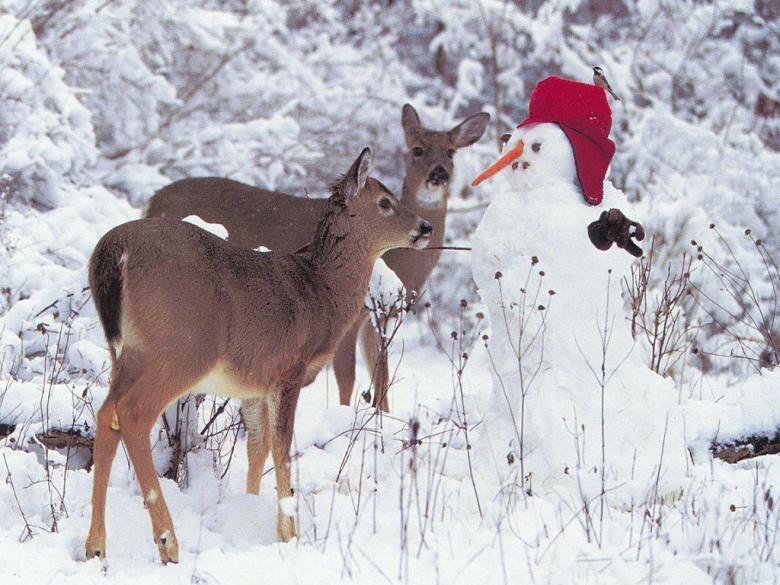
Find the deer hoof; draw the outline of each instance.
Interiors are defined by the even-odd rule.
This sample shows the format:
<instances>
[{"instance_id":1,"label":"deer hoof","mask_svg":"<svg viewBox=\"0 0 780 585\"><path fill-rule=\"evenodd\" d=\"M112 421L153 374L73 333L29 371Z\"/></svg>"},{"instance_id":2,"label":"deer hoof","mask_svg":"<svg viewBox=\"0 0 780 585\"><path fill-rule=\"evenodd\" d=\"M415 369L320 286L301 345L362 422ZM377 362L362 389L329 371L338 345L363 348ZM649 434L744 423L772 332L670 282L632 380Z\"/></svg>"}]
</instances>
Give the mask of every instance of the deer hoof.
<instances>
[{"instance_id":1,"label":"deer hoof","mask_svg":"<svg viewBox=\"0 0 780 585\"><path fill-rule=\"evenodd\" d=\"M106 558L106 537L96 537L90 535L87 539L85 546L87 560L94 559L102 559Z\"/></svg>"},{"instance_id":2,"label":"deer hoof","mask_svg":"<svg viewBox=\"0 0 780 585\"><path fill-rule=\"evenodd\" d=\"M105 551L98 549L94 549L86 548L86 560L95 559L103 560L105 557Z\"/></svg>"},{"instance_id":3,"label":"deer hoof","mask_svg":"<svg viewBox=\"0 0 780 585\"><path fill-rule=\"evenodd\" d=\"M163 564L174 563L179 563L179 550L178 543L174 534L166 529L160 536L155 539L157 545L161 560Z\"/></svg>"}]
</instances>

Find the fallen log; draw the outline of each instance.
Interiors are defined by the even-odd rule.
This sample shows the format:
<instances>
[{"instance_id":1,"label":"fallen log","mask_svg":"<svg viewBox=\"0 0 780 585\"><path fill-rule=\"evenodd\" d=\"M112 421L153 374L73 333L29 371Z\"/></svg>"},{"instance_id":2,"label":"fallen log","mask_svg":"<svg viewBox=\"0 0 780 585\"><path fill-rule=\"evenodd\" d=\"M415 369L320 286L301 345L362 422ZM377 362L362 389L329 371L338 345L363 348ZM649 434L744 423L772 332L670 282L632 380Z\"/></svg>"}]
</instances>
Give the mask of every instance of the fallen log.
<instances>
[{"instance_id":1,"label":"fallen log","mask_svg":"<svg viewBox=\"0 0 780 585\"><path fill-rule=\"evenodd\" d=\"M31 441L39 443L50 449L85 448L92 449L94 444L94 437L89 435L85 435L78 429L70 428L72 429L52 429L46 432L37 434Z\"/></svg>"},{"instance_id":2,"label":"fallen log","mask_svg":"<svg viewBox=\"0 0 780 585\"><path fill-rule=\"evenodd\" d=\"M0 439L3 439L13 433L16 427L16 424L0 423Z\"/></svg>"},{"instance_id":3,"label":"fallen log","mask_svg":"<svg viewBox=\"0 0 780 585\"><path fill-rule=\"evenodd\" d=\"M714 457L732 464L751 458L766 455L771 455L780 453L780 430L774 436L770 437L757 435L726 443L712 443L711 448Z\"/></svg>"},{"instance_id":4,"label":"fallen log","mask_svg":"<svg viewBox=\"0 0 780 585\"><path fill-rule=\"evenodd\" d=\"M40 444L49 449L84 448L93 449L94 441L94 434L79 428L66 428L64 429L50 429L47 431L36 434L34 438L29 439L30 443ZM0 423L0 440L7 438L16 430L16 424L4 423ZM14 442L13 437L9 441Z\"/></svg>"}]
</instances>

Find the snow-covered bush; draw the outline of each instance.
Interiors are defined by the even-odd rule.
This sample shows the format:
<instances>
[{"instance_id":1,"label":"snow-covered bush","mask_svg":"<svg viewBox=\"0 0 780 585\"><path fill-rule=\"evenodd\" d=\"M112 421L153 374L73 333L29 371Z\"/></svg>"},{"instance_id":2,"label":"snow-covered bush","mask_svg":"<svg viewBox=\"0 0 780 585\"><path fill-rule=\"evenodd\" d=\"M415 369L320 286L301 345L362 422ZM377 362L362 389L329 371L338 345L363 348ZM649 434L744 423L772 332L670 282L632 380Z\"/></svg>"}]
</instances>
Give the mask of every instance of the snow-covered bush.
<instances>
[{"instance_id":1,"label":"snow-covered bush","mask_svg":"<svg viewBox=\"0 0 780 585\"><path fill-rule=\"evenodd\" d=\"M87 170L95 162L97 155L89 111L79 101L74 92L64 81L64 71L52 64L43 50L39 47L30 22L5 14L0 16L0 173L9 177L4 183L12 185L10 199L48 209L59 206L71 196L75 187L87 181Z\"/></svg>"}]
</instances>

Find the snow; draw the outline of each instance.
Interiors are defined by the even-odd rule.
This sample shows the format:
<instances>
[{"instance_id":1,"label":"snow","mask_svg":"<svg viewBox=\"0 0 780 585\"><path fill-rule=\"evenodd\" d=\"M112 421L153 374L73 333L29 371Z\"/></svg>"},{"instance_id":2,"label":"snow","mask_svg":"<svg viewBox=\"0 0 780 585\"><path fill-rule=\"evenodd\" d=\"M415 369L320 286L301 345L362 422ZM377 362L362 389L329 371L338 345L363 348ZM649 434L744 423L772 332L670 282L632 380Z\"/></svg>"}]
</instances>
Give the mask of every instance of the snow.
<instances>
[{"instance_id":1,"label":"snow","mask_svg":"<svg viewBox=\"0 0 780 585\"><path fill-rule=\"evenodd\" d=\"M181 221L190 223L224 240L227 240L229 235L228 230L221 224L207 222L198 216L196 215L190 215L183 218Z\"/></svg>"},{"instance_id":2,"label":"snow","mask_svg":"<svg viewBox=\"0 0 780 585\"><path fill-rule=\"evenodd\" d=\"M405 295L405 291L403 283L394 271L388 267L382 258L379 258L374 265L365 301L367 306L372 306L372 299L386 305L391 305L397 300L403 301Z\"/></svg>"},{"instance_id":3,"label":"snow","mask_svg":"<svg viewBox=\"0 0 780 585\"><path fill-rule=\"evenodd\" d=\"M647 346L627 331L620 280L634 260L622 250L596 251L587 239L586 226L613 205L657 236L659 259L673 259L694 240L714 255L724 237L768 308L774 293L747 227L776 251L780 162L777 147L778 44L763 2L660 6L655 0L625 4L627 15L607 14L585 2L547 3L537 11L501 2L400 3L384 6L316 2L309 7L262 0L235 11L211 3L70 3L49 19L46 7L8 0L0 18L0 427L17 427L0 445L0 578L3 583L237 583L276 582L361 583L777 583L779 574L778 456L762 456L731 465L710 456L710 442L773 434L780 428L779 373L712 357L709 370L690 357L685 372L663 378L647 369ZM490 136L455 155L446 243L474 247L472 254L444 252L426 299L432 307L416 307L391 344L391 412L380 417L359 398L369 386L369 370L360 360L352 406L339 406L334 372L327 368L301 396L294 429L293 496L281 504L299 523L298 539L277 543L275 482L270 460L257 497L245 494L246 438L236 427L239 404L229 403L210 436L193 443L180 483L161 478L161 493L170 507L181 548L179 565L160 565L140 487L122 447L112 468L107 506L108 556L104 562L83 560L93 478L86 451L45 448L39 437L53 429L73 428L89 439L109 383L110 358L87 286L87 261L99 237L115 225L138 218L150 193L183 176L218 175L301 194L323 188L361 145L376 146L378 176L397 193L404 150L399 116L408 101L435 127L445 128L481 108L491 112ZM615 159L602 206L587 207L574 181L573 160L554 128L526 127L526 140L544 139L542 150L523 155L531 167L501 173L475 192L466 185L495 155L496 137L522 118L533 83L552 73L588 81L593 63L600 63L623 100L614 110ZM506 326L523 308L535 338L522 359L535 375L524 398L523 473L513 418L520 413L519 377ZM398 303L398 277L378 262L367 299ZM172 451L160 423L150 434L157 471L166 472ZM708 329L695 340L703 350L728 354L734 341ZM199 432L222 402L207 398L192 418ZM698 286L714 295L723 286L698 265ZM601 362L604 325L609 335L602 416ZM686 306L692 324L711 316ZM223 226L193 220L199 226L225 235ZM717 296L725 315L735 312L729 299ZM741 341L755 343L753 332L739 329Z\"/></svg>"},{"instance_id":4,"label":"snow","mask_svg":"<svg viewBox=\"0 0 780 585\"><path fill-rule=\"evenodd\" d=\"M559 486L557 493L521 498L511 514L489 497L496 485L493 469L481 463L476 477L486 519L480 521L470 486L465 445L454 441L445 449L438 440L427 441L417 451L417 483L410 483L408 451L400 451L405 419L416 415L422 424L421 436L452 428L437 419L446 412L451 396L450 371L440 353L431 347L409 347L399 374L405 382L393 388L393 419L385 419L386 450L373 462L373 440L357 434L356 454L349 458L344 478L335 478L352 438L348 429L366 422L369 412L335 405L335 382L330 372L303 393L296 422L294 471L300 536L297 542L276 543L276 499L272 472L264 477L259 497L243 494L246 464L243 438L226 479L215 478L209 451L189 454L189 486L179 487L169 480L161 480L163 494L173 515L182 552L179 565L160 566L135 477L121 448L112 471L107 510L109 556L104 563L83 561L83 540L89 525L91 475L82 469L67 472L67 516L60 517L58 535L47 532L51 517L46 483L29 485L46 477L35 454L4 449L22 505L37 534L31 542L15 542L24 529L9 484L0 486L3 544L0 548L0 567L13 567L21 582L44 582L55 578L66 583L99 578L110 584L131 579L160 583L192 578L235 583L255 582L258 570L269 578L304 579L314 575L322 583L385 581L382 573L394 580L405 560L398 543L401 533L399 495L412 499L403 508L409 519L409 582L423 582L437 575L451 583L501 582L504 569L511 582L524 582L536 575L551 583L590 582L592 569L601 571L598 583L642 581L649 569L646 561L636 561L637 552L651 550L657 581L675 582L683 574L692 583L711 583L711 577L698 565L699 543L727 537L731 545L713 553L720 566L736 565L760 583L761 571L744 558L755 546L752 517L768 512L761 500L764 491L780 480L780 471L767 456L756 461L757 470L744 465L732 470L720 462L695 466L682 496L669 496L659 506L661 525L651 530L640 513L611 506L601 547L590 538L576 519L582 503L570 486ZM466 369L467 402L473 404L491 383L488 369ZM430 491L438 495L422 549L416 505L424 507ZM416 405L423 393L434 410L427 414ZM58 465L54 470L55 486L62 486L64 471ZM367 385L367 374L360 369L359 387ZM432 473L438 452L440 473ZM479 416L479 411L469 404L469 415ZM476 353L475 363L486 359ZM653 481L643 481L651 491ZM46 563L34 562L45 555Z\"/></svg>"},{"instance_id":5,"label":"snow","mask_svg":"<svg viewBox=\"0 0 780 585\"><path fill-rule=\"evenodd\" d=\"M365 307L369 310L371 322L374 327L379 326L380 331L390 332L394 330L398 320L383 326L377 321L394 314L394 319L402 319L405 308L406 291L402 281L393 270L389 268L382 258L378 258L374 265L369 283L369 287L364 300Z\"/></svg>"}]
</instances>

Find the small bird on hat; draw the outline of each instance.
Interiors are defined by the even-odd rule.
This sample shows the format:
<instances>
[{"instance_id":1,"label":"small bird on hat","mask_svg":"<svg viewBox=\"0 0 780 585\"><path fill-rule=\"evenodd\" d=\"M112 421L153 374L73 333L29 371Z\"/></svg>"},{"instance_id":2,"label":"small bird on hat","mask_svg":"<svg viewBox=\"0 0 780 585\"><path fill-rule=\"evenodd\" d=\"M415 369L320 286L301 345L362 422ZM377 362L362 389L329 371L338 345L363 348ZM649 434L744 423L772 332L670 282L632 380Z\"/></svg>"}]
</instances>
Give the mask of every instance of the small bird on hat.
<instances>
[{"instance_id":1,"label":"small bird on hat","mask_svg":"<svg viewBox=\"0 0 780 585\"><path fill-rule=\"evenodd\" d=\"M593 68L593 83L598 86L602 88L610 94L616 100L620 101L620 99L612 89L601 67L597 66Z\"/></svg>"}]
</instances>

